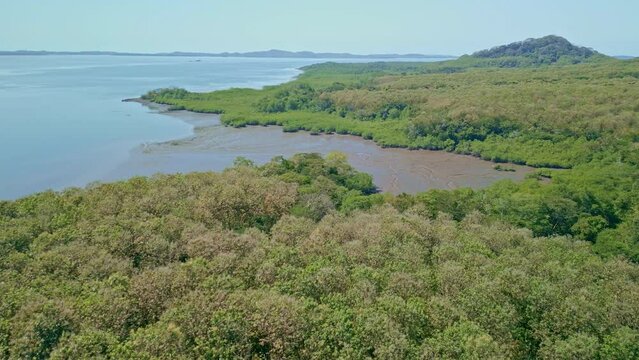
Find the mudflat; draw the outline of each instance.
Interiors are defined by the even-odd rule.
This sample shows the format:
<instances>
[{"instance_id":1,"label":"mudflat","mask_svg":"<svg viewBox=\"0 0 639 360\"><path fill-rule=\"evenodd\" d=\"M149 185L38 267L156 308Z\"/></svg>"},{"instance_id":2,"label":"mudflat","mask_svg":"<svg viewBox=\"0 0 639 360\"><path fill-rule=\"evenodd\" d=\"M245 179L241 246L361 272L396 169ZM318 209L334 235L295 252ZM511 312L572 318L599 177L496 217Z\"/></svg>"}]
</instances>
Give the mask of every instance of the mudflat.
<instances>
[{"instance_id":1,"label":"mudflat","mask_svg":"<svg viewBox=\"0 0 639 360\"><path fill-rule=\"evenodd\" d=\"M371 174L375 183L381 191L393 193L415 193L432 189L453 189L463 187L482 188L502 179L520 180L535 169L530 167L508 164L507 168L515 171L499 171L494 168L496 164L472 156L456 154L443 151L413 150L380 147L371 141L354 136L333 134L329 135L311 135L307 132L286 133L279 126L250 126L243 128L228 127L221 124L219 115L197 113L185 111L166 111L166 107L142 102L142 104L159 113L185 121L193 126L193 135L185 138L159 143L144 144L133 150L128 160L117 168L111 175L114 179L138 175L150 175L157 172L168 173L200 171L220 171L232 165L234 159L241 156L262 164L277 156L289 157L296 153L309 152L325 154L336 151L346 154L350 163L359 170Z\"/></svg>"}]
</instances>

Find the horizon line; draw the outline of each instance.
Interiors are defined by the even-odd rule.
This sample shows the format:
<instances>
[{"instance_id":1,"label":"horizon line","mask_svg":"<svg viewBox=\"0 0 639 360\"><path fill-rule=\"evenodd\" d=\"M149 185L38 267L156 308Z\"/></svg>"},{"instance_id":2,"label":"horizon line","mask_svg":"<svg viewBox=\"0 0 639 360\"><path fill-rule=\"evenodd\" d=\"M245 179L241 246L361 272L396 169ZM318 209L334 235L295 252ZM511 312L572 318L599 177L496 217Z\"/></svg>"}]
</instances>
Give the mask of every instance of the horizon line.
<instances>
[{"instance_id":1,"label":"horizon line","mask_svg":"<svg viewBox=\"0 0 639 360\"><path fill-rule=\"evenodd\" d=\"M261 56L269 54L284 56L294 55L319 57L323 55L343 56L352 58L379 57L397 57L436 58L457 58L461 55L441 54L405 53L374 53L362 54L346 52L333 52L327 51L319 52L307 50L295 51L276 49L248 51L244 52L232 52L226 51L222 52L182 51L154 52L119 51L103 50L79 50L75 51L63 50L35 50L21 49L19 50L0 50L0 55L101 55L144 56L200 56L217 57L250 56Z\"/></svg>"}]
</instances>

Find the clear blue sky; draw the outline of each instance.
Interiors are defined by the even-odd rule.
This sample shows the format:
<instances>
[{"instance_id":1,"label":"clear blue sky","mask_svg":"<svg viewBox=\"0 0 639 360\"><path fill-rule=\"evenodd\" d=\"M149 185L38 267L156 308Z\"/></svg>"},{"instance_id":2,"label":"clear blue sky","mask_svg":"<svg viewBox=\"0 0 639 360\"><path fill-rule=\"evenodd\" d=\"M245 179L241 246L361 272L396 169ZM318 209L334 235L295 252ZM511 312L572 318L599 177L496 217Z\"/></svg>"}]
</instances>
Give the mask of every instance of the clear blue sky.
<instances>
[{"instance_id":1,"label":"clear blue sky","mask_svg":"<svg viewBox=\"0 0 639 360\"><path fill-rule=\"evenodd\" d=\"M379 0L82 0L0 0L0 50L103 50L149 52L172 51L246 51L272 49L373 53L406 52L461 54L504 43L551 34L564 36L574 43L591 47L611 55L625 54L639 55L639 0L633 0Z\"/></svg>"}]
</instances>

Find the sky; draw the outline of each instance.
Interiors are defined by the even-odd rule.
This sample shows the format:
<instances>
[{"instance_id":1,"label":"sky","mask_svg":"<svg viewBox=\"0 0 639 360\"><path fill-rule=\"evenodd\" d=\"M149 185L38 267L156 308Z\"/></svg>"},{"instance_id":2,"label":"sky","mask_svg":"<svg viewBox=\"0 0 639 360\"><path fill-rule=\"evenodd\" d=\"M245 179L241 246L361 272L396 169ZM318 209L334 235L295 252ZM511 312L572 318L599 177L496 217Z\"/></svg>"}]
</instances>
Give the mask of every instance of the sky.
<instances>
[{"instance_id":1,"label":"sky","mask_svg":"<svg viewBox=\"0 0 639 360\"><path fill-rule=\"evenodd\" d=\"M78 51L91 50L141 52L189 51L213 52L279 49L295 51L306 50L319 52L448 54L459 55L502 44L550 34L563 36L575 44L591 47L608 55L639 55L639 0L336 0L36 0L0 0L0 50L22 50Z\"/></svg>"}]
</instances>

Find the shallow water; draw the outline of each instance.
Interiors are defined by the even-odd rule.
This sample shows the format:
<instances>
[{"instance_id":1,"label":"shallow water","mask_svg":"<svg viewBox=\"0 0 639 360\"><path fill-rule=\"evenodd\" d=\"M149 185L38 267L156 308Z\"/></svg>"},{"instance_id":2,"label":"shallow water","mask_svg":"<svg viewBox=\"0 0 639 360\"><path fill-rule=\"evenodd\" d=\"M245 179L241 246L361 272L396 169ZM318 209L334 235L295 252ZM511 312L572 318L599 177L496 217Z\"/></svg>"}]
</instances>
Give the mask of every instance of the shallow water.
<instances>
[{"instance_id":1,"label":"shallow water","mask_svg":"<svg viewBox=\"0 0 639 360\"><path fill-rule=\"evenodd\" d=\"M141 143L166 140L187 136L192 132L189 124L149 112L137 104L121 103L121 99L139 96L151 89L174 86L183 87L195 91L205 91L233 87L260 87L284 82L299 74L297 68L323 60L309 59L254 59L220 58L106 56L0 56L0 199L10 199L51 188L56 190L71 186L83 186L91 181L102 180L129 157L129 152Z\"/></svg>"},{"instance_id":2,"label":"shallow water","mask_svg":"<svg viewBox=\"0 0 639 360\"><path fill-rule=\"evenodd\" d=\"M306 133L287 134L277 127L237 129L221 127L216 117L181 112L167 115L134 103L120 102L125 98L136 97L151 89L174 86L186 88L193 91L206 91L234 87L260 87L288 81L300 72L296 68L328 60L312 59L269 59L97 56L0 56L0 199L12 199L46 189L58 190L72 186L83 186L94 181L108 181L139 175L222 169L229 166L237 156L243 156L262 163L277 155L289 156L300 151L325 153L336 150L344 152L358 169L373 174L376 182L383 190L414 192L432 188L450 188L462 186L482 187L500 178L522 179L526 169L512 173L496 172L492 164L473 158L438 152L412 151L380 148L372 143L358 138L342 136L311 136ZM164 143L171 139L186 139L181 141Z\"/></svg>"},{"instance_id":3,"label":"shallow water","mask_svg":"<svg viewBox=\"0 0 639 360\"><path fill-rule=\"evenodd\" d=\"M383 149L372 142L351 135L311 135L307 132L286 133L278 126L237 128L222 126L217 115L193 113L185 111L165 112L161 106L152 105L151 111L163 116L180 119L194 126L194 135L182 139L159 143L145 144L135 149L128 160L109 175L111 179L127 178L136 175L150 175L159 171L166 173L214 170L219 171L229 166L237 156L242 156L261 164L279 155L290 156L297 153L308 152L326 154L333 151L344 152L353 166L372 175L376 184L382 191L396 193L414 193L431 189L452 189L462 187L483 188L500 179L520 180L533 169L524 166L506 165L516 172L504 172L493 169L496 164L473 157L438 151L395 149Z\"/></svg>"}]
</instances>

